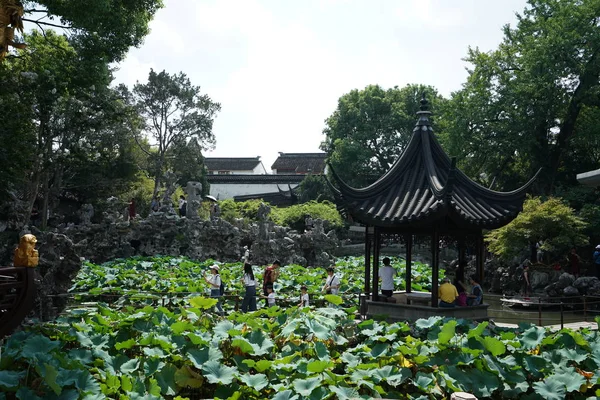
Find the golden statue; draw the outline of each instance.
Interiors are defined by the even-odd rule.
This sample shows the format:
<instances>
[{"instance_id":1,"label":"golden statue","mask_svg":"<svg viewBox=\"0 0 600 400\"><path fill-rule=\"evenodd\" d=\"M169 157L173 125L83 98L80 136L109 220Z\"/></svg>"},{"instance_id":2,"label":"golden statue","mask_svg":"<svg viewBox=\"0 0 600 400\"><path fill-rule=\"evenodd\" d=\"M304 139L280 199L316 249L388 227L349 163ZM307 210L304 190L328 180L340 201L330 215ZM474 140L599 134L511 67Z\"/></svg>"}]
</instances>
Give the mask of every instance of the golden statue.
<instances>
[{"instance_id":1,"label":"golden statue","mask_svg":"<svg viewBox=\"0 0 600 400\"><path fill-rule=\"evenodd\" d=\"M27 46L23 43L14 42L15 30L23 33L23 23L22 19L24 12L23 4L18 0L0 0L0 62L7 55L9 46L21 49L23 49Z\"/></svg>"},{"instance_id":2,"label":"golden statue","mask_svg":"<svg viewBox=\"0 0 600 400\"><path fill-rule=\"evenodd\" d=\"M15 249L14 254L14 267L35 267L38 265L39 259L38 251L34 248L37 241L36 237L31 234L24 234L20 239L19 246Z\"/></svg>"}]
</instances>

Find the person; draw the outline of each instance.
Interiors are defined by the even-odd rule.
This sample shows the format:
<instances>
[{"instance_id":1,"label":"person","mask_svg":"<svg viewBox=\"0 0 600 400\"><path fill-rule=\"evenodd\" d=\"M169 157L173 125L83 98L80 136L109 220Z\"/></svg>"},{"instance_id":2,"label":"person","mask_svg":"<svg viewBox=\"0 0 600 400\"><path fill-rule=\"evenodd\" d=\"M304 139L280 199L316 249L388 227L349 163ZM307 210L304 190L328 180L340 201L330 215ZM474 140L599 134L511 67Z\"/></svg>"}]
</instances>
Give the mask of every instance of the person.
<instances>
[{"instance_id":1,"label":"person","mask_svg":"<svg viewBox=\"0 0 600 400\"><path fill-rule=\"evenodd\" d=\"M155 212L159 211L160 205L159 201L157 196L154 196L151 203L151 209L154 213Z\"/></svg>"},{"instance_id":2,"label":"person","mask_svg":"<svg viewBox=\"0 0 600 400\"><path fill-rule=\"evenodd\" d=\"M252 311L256 311L257 307L256 302L256 281L253 272L252 265L245 261L244 266L244 274L242 278L242 283L245 288L245 293L242 304L241 308L242 312Z\"/></svg>"},{"instance_id":3,"label":"person","mask_svg":"<svg viewBox=\"0 0 600 400\"><path fill-rule=\"evenodd\" d=\"M463 282L465 282L465 270L467 266L467 262L462 260L459 264L458 269L457 267L455 278L453 283L457 289L460 296L461 292L467 292L467 285Z\"/></svg>"},{"instance_id":4,"label":"person","mask_svg":"<svg viewBox=\"0 0 600 400\"><path fill-rule=\"evenodd\" d=\"M210 267L212 274L210 277L205 274L204 278L210 285L210 296L218 300L216 306L220 315L222 316L225 315L220 302L221 292L221 285L222 281L219 272L219 266L215 264Z\"/></svg>"},{"instance_id":5,"label":"person","mask_svg":"<svg viewBox=\"0 0 600 400\"><path fill-rule=\"evenodd\" d=\"M267 307L272 307L276 305L276 298L273 287L272 286L268 286L267 291L267 295L261 295L261 297L266 299L267 305Z\"/></svg>"},{"instance_id":6,"label":"person","mask_svg":"<svg viewBox=\"0 0 600 400\"><path fill-rule=\"evenodd\" d=\"M136 209L134 197L133 199L132 197L129 203L129 209L128 207L129 216L129 220L131 220L135 219L136 215Z\"/></svg>"},{"instance_id":7,"label":"person","mask_svg":"<svg viewBox=\"0 0 600 400\"><path fill-rule=\"evenodd\" d=\"M273 285L276 281L280 272L278 270L281 265L280 260L275 260L272 265L266 268L263 277L263 298L267 298L265 297L268 296L268 289L270 286L273 290ZM267 304L268 306L268 301Z\"/></svg>"},{"instance_id":8,"label":"person","mask_svg":"<svg viewBox=\"0 0 600 400\"><path fill-rule=\"evenodd\" d=\"M456 300L456 305L460 307L468 306L467 305L467 293L464 287L462 285L460 286L456 286L458 291L458 296Z\"/></svg>"},{"instance_id":9,"label":"person","mask_svg":"<svg viewBox=\"0 0 600 400\"><path fill-rule=\"evenodd\" d=\"M187 202L184 195L180 195L179 201L178 203L179 213L180 217L185 217L186 215L187 206Z\"/></svg>"},{"instance_id":10,"label":"person","mask_svg":"<svg viewBox=\"0 0 600 400\"><path fill-rule=\"evenodd\" d=\"M39 225L40 215L40 214L36 206L35 205L32 209L30 218L32 225L37 226Z\"/></svg>"},{"instance_id":11,"label":"person","mask_svg":"<svg viewBox=\"0 0 600 400\"><path fill-rule=\"evenodd\" d=\"M243 247L244 251L243 262L245 263L249 263L250 251L249 247L247 246L245 246Z\"/></svg>"},{"instance_id":12,"label":"person","mask_svg":"<svg viewBox=\"0 0 600 400\"><path fill-rule=\"evenodd\" d=\"M529 297L532 291L532 289L530 279L530 270L529 272L530 265L530 261L526 260L523 265L523 296L527 298Z\"/></svg>"},{"instance_id":13,"label":"person","mask_svg":"<svg viewBox=\"0 0 600 400\"><path fill-rule=\"evenodd\" d=\"M480 305L483 300L483 291L475 276L470 276L470 283L472 287L471 293L467 295L467 305L472 306Z\"/></svg>"},{"instance_id":14,"label":"person","mask_svg":"<svg viewBox=\"0 0 600 400\"><path fill-rule=\"evenodd\" d=\"M308 307L309 305L309 296L307 292L307 288L304 284L301 288L300 304L298 306L302 308L303 307Z\"/></svg>"},{"instance_id":15,"label":"person","mask_svg":"<svg viewBox=\"0 0 600 400\"><path fill-rule=\"evenodd\" d=\"M382 283L381 286L381 294L387 297L392 297L394 289L394 276L396 275L396 271L394 269L390 264L390 258L384 256L383 260L383 266L379 268L379 277Z\"/></svg>"},{"instance_id":16,"label":"person","mask_svg":"<svg viewBox=\"0 0 600 400\"><path fill-rule=\"evenodd\" d=\"M327 293L328 294L338 294L339 289L340 285L340 280L338 276L334 273L334 269L333 267L329 267L328 269L327 267L327 272L328 276L324 285L322 289L322 291Z\"/></svg>"},{"instance_id":17,"label":"person","mask_svg":"<svg viewBox=\"0 0 600 400\"><path fill-rule=\"evenodd\" d=\"M595 247L595 250L593 254L593 258L595 269L596 276L600 278L600 244Z\"/></svg>"},{"instance_id":18,"label":"person","mask_svg":"<svg viewBox=\"0 0 600 400\"><path fill-rule=\"evenodd\" d=\"M438 287L439 307L449 308L455 307L457 298L459 297L456 287L451 283L449 278L445 277L442 281L442 284Z\"/></svg>"}]
</instances>

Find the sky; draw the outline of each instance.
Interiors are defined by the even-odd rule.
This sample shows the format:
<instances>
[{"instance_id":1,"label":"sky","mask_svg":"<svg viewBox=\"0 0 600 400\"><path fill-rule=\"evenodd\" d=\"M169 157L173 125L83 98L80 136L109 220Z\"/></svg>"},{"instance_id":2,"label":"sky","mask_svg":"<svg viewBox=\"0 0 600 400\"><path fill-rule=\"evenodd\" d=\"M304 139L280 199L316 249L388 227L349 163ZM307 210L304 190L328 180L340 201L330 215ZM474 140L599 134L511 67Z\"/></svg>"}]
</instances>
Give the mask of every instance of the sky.
<instances>
[{"instance_id":1,"label":"sky","mask_svg":"<svg viewBox=\"0 0 600 400\"><path fill-rule=\"evenodd\" d=\"M467 77L467 63L463 61L470 45L486 52L496 49L503 37L502 26L516 23L515 13L525 9L526 0L283 0L164 0L165 8L159 10L150 25L151 31L140 47L131 49L125 60L116 66L115 83L123 83L132 88L136 82L146 83L150 69L186 74L194 85L222 106L213 124L216 148L203 154L208 157L260 157L268 172L280 152L290 153L317 152L324 137L325 120L335 111L339 97L354 89L362 89L371 84L378 84L385 88L410 84L432 85L445 97L460 89Z\"/></svg>"}]
</instances>

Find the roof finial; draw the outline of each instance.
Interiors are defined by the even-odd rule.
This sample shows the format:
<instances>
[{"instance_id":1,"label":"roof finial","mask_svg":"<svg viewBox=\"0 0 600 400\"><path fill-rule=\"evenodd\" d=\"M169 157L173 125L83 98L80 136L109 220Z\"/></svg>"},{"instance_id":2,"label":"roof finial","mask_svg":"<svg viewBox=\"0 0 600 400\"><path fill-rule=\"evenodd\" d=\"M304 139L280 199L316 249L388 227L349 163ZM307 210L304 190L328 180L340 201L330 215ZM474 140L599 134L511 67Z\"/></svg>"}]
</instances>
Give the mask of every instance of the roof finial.
<instances>
[{"instance_id":1,"label":"roof finial","mask_svg":"<svg viewBox=\"0 0 600 400\"><path fill-rule=\"evenodd\" d=\"M420 105L420 110L423 111L428 111L429 107L429 105L425 95L425 92L422 92L422 97L420 101L421 107Z\"/></svg>"},{"instance_id":2,"label":"roof finial","mask_svg":"<svg viewBox=\"0 0 600 400\"><path fill-rule=\"evenodd\" d=\"M415 127L414 131L427 130L431 130L431 122L429 121L429 117L432 113L429 110L429 104L427 100L424 92L422 92L422 97L420 101L420 110L416 113L419 118Z\"/></svg>"}]
</instances>

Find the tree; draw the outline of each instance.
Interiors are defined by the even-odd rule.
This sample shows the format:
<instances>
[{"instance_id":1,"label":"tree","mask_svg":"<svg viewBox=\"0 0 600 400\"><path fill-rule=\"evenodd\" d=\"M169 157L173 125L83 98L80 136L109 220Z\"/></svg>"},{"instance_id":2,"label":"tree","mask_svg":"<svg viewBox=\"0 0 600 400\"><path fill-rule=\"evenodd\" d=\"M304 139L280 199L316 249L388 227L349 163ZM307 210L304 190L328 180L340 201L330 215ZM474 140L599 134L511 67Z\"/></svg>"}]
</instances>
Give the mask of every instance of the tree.
<instances>
[{"instance_id":1,"label":"tree","mask_svg":"<svg viewBox=\"0 0 600 400\"><path fill-rule=\"evenodd\" d=\"M542 250L556 257L560 257L566 254L570 248L587 244L588 238L584 233L587 223L581 218L575 214L574 210L557 198L550 198L545 201L538 197L525 199L523 210L513 221L503 227L489 232L485 237L491 252L507 260L525 253L538 242L542 242Z\"/></svg>"},{"instance_id":2,"label":"tree","mask_svg":"<svg viewBox=\"0 0 600 400\"><path fill-rule=\"evenodd\" d=\"M155 181L153 196L159 191L163 174L169 165L168 154L173 145L183 146L193 138L202 149L209 149L214 147L215 140L212 130L213 119L220 108L220 104L214 102L206 95L200 95L200 87L192 85L187 76L183 73L171 75L164 71L157 73L151 70L149 74L148 83L144 84L137 83L134 87L133 92L136 104L145 121L144 130L154 141L155 153L141 147L153 161L152 171Z\"/></svg>"},{"instance_id":3,"label":"tree","mask_svg":"<svg viewBox=\"0 0 600 400\"><path fill-rule=\"evenodd\" d=\"M298 186L298 198L300 203L306 203L312 200L319 202L326 200L332 202L334 201L334 197L324 176L320 175L309 174L302 180Z\"/></svg>"},{"instance_id":4,"label":"tree","mask_svg":"<svg viewBox=\"0 0 600 400\"><path fill-rule=\"evenodd\" d=\"M583 134L580 120L586 114L591 117L600 104L600 0L529 0L529 6L519 15L516 27L504 26L504 40L495 52L485 53L477 49L470 49L466 60L473 65L463 89L452 96L450 112L455 118L451 120L448 129L448 146L462 160L461 167L480 178L486 184L501 188L511 188L527 179L540 167L544 168L538 192L553 193L557 182L574 179L561 173L577 155L571 149L576 136Z\"/></svg>"},{"instance_id":5,"label":"tree","mask_svg":"<svg viewBox=\"0 0 600 400\"><path fill-rule=\"evenodd\" d=\"M121 60L132 46L139 46L149 31L148 25L154 15L163 5L161 0L96 0L92 1L70 0L45 0L29 1L5 0L0 3L0 61L7 48L7 43L18 48L24 48L12 38L16 29L22 31L23 27L37 28L44 32L44 28L61 28L69 34L69 41L82 57L89 60L100 59L108 63ZM59 19L60 25L53 21Z\"/></svg>"},{"instance_id":6,"label":"tree","mask_svg":"<svg viewBox=\"0 0 600 400\"><path fill-rule=\"evenodd\" d=\"M14 189L23 194L27 204L23 212L27 217L38 197L42 199L41 204L42 226L46 226L47 210L54 208L64 188L74 190L79 194L101 193L103 187L114 191L118 189L117 181L106 181L122 176L126 181L134 175L131 154L133 139L130 119L136 111L122 102L117 91L107 88L111 78L108 66L103 60L97 60L96 68L88 69L91 62L82 62L78 53L69 44L65 37L50 31L44 34L34 31L25 37L29 45L25 50L19 50L18 57L11 58L2 66L6 73L0 76L3 91L0 97L8 110L14 110L6 130L0 129L2 136L13 138L5 164L15 161L20 163L21 168L18 172L13 164L11 172L16 175L12 185L2 189ZM20 132L19 137L13 137L13 132ZM103 173L105 179L99 179Z\"/></svg>"},{"instance_id":7,"label":"tree","mask_svg":"<svg viewBox=\"0 0 600 400\"><path fill-rule=\"evenodd\" d=\"M400 155L410 138L416 122L416 113L419 109L423 93L431 105L432 112L441 110L444 100L433 87L420 85L409 85L401 89L397 87L385 90L378 85L370 85L362 90L353 90L339 98L337 110L326 120L326 127L323 132L327 137L321 144L321 149L327 153L329 162L346 183L356 187L363 187L373 182L387 171Z\"/></svg>"}]
</instances>

